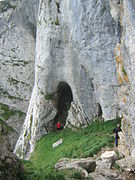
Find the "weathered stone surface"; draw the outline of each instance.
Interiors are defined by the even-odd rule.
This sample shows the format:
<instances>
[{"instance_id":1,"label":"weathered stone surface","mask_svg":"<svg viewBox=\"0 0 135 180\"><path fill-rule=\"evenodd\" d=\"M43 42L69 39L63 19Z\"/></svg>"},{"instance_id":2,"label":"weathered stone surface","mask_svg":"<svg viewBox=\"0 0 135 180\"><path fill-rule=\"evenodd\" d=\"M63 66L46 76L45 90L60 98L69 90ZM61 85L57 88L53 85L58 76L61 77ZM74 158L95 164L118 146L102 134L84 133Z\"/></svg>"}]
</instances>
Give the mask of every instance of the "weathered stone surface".
<instances>
[{"instance_id":1,"label":"weathered stone surface","mask_svg":"<svg viewBox=\"0 0 135 180\"><path fill-rule=\"evenodd\" d=\"M118 54L116 54L117 68L117 73L120 87L119 88L118 96L119 100L119 105L123 116L122 123L122 129L123 135L121 139L120 137L120 142L125 142L123 143L122 144L122 149L118 149L123 151L121 152L123 153L125 149L126 151L125 155L130 155L135 144L135 97L135 77L134 79L135 65L134 61L135 55L135 15L134 17L135 2L131 0L123 0L120 10L120 22L122 35L118 50L117 49ZM125 148L124 146L125 143Z\"/></svg>"},{"instance_id":2,"label":"weathered stone surface","mask_svg":"<svg viewBox=\"0 0 135 180\"><path fill-rule=\"evenodd\" d=\"M82 125L86 124L85 116L82 112L80 106L79 108L79 104L78 106L74 101L73 103L72 101L71 106L68 112L68 116L66 122L66 126L70 127L71 126L80 127Z\"/></svg>"},{"instance_id":3,"label":"weathered stone surface","mask_svg":"<svg viewBox=\"0 0 135 180\"><path fill-rule=\"evenodd\" d=\"M125 136L124 132L119 132L119 137L121 138L117 141L119 142L118 145L119 143L118 147L118 151L124 156L129 156L130 152L130 149L125 138L126 134Z\"/></svg>"},{"instance_id":4,"label":"weathered stone surface","mask_svg":"<svg viewBox=\"0 0 135 180\"><path fill-rule=\"evenodd\" d=\"M55 148L59 146L59 145L63 143L63 140L61 139L57 141L58 142L53 143L52 147Z\"/></svg>"},{"instance_id":5,"label":"weathered stone surface","mask_svg":"<svg viewBox=\"0 0 135 180\"><path fill-rule=\"evenodd\" d=\"M89 176L93 178L95 180L126 180L126 178L122 176L110 169L105 169L100 172L94 172L89 174Z\"/></svg>"},{"instance_id":6,"label":"weathered stone surface","mask_svg":"<svg viewBox=\"0 0 135 180\"><path fill-rule=\"evenodd\" d=\"M135 161L135 149L133 149L131 155L133 161Z\"/></svg>"},{"instance_id":7,"label":"weathered stone surface","mask_svg":"<svg viewBox=\"0 0 135 180\"><path fill-rule=\"evenodd\" d=\"M90 173L89 176L90 177L94 179L95 180L100 180L98 179L103 180L107 180L106 177L105 178L102 174L94 172L92 173Z\"/></svg>"},{"instance_id":8,"label":"weathered stone surface","mask_svg":"<svg viewBox=\"0 0 135 180\"><path fill-rule=\"evenodd\" d=\"M19 159L16 155L13 154L11 146L10 141L8 137L8 133L9 133L5 127L5 125L0 122L0 126L2 130L1 132L0 130L0 179L3 180L14 180L21 179L22 171L23 173L23 168Z\"/></svg>"},{"instance_id":9,"label":"weathered stone surface","mask_svg":"<svg viewBox=\"0 0 135 180\"><path fill-rule=\"evenodd\" d=\"M118 84L116 72L115 51L115 47L119 40L119 28L117 22L115 22L110 13L110 9L109 0L102 1L88 0L84 1L80 0L74 3L70 0L58 1L59 5L53 0L48 3L47 1L40 1L39 7L37 29L36 59L35 64L35 82L24 127L16 147L15 151L21 147L23 152L20 154L25 154L28 158L31 151L32 153L37 137L44 135L40 132L41 126L40 121L44 120L44 124L47 125L59 116L54 115L54 117L44 113L48 107L48 103L52 104L50 111L56 110L56 115L58 111L58 100L60 96L57 92L59 85L64 82L70 86L72 92L74 104L70 108L67 120L74 125L78 126L81 124L85 125L98 115L102 116L106 120L117 117L118 106L117 93ZM31 131L32 135L27 144L27 136L24 137L26 131L29 131L31 117L33 117L33 123L31 127ZM50 99L44 101L45 95L53 94ZM48 117L48 121L44 117L44 115ZM46 130L44 128L44 134L47 134ZM31 148L23 147L29 145L27 146ZM27 152L24 150L29 149Z\"/></svg>"},{"instance_id":10,"label":"weathered stone surface","mask_svg":"<svg viewBox=\"0 0 135 180\"><path fill-rule=\"evenodd\" d=\"M96 165L96 171L99 172L105 169L111 169L112 165L113 164L115 159L116 159L116 155L115 151L105 151L105 152L101 154L101 160L97 160L96 163L97 167Z\"/></svg>"},{"instance_id":11,"label":"weathered stone surface","mask_svg":"<svg viewBox=\"0 0 135 180\"><path fill-rule=\"evenodd\" d=\"M118 177L119 175L117 172L111 169L101 169L103 170L99 172L106 177L111 178L109 179L114 179Z\"/></svg>"},{"instance_id":12,"label":"weathered stone surface","mask_svg":"<svg viewBox=\"0 0 135 180\"><path fill-rule=\"evenodd\" d=\"M96 169L96 171L101 171L103 169L110 169L112 165L112 160L110 159L104 159L106 160L102 160L96 161L96 166L97 164Z\"/></svg>"},{"instance_id":13,"label":"weathered stone surface","mask_svg":"<svg viewBox=\"0 0 135 180\"><path fill-rule=\"evenodd\" d=\"M116 161L116 165L117 163L121 169L126 171L133 172L135 173L135 160L130 156L127 157L120 160Z\"/></svg>"},{"instance_id":14,"label":"weathered stone surface","mask_svg":"<svg viewBox=\"0 0 135 180\"><path fill-rule=\"evenodd\" d=\"M75 169L81 172L82 172L82 174L86 177L89 175L87 174L95 171L96 164L95 160L91 159L92 158L87 158L75 159L63 158L65 159L60 159L55 166L55 169L61 170L64 169Z\"/></svg>"},{"instance_id":15,"label":"weathered stone surface","mask_svg":"<svg viewBox=\"0 0 135 180\"><path fill-rule=\"evenodd\" d=\"M36 26L38 6L38 0L31 0L33 1L25 0L21 1L21 0L4 0L0 2L0 78L0 111L2 111L2 106L8 105L9 109L12 109L14 112L18 110L26 114L32 90L34 81L34 70L35 48ZM14 148L16 142L21 131L22 125L24 122L25 116L19 117L21 116L14 115L10 113L11 115L7 122L18 131L18 134L14 134L11 138L13 147ZM0 119L1 117L1 112L0 113Z\"/></svg>"},{"instance_id":16,"label":"weathered stone surface","mask_svg":"<svg viewBox=\"0 0 135 180\"><path fill-rule=\"evenodd\" d=\"M135 55L135 18L134 16L135 2L131 0L125 0L121 1L117 0L97 0L79 0L74 2L71 0L60 0L56 3L54 0L50 1L39 1L38 21L37 18L38 0L28 1L29 0L19 1L10 1L11 6L0 10L0 72L1 76L0 89L0 102L9 106L20 110L26 113L29 104L27 115L20 137L16 146L15 151L19 156L23 157L23 155L28 158L34 147L36 141L43 135L53 130L54 122L59 118L58 101L60 97L58 91L59 85L64 82L68 84L71 88L73 99L73 103L67 108L67 112L63 115L67 115L66 125L71 124L76 126L85 125L94 118L100 115L106 120L114 118L122 115L122 136L120 136L120 144L119 149L125 156L130 155L135 144L135 87L135 65L134 61ZM35 46L35 36L36 38L36 53L35 68L34 70ZM23 119L17 128L19 134ZM37 21L37 38L36 35L36 19ZM45 99L46 95L51 98ZM34 71L35 73L35 83L34 80ZM32 97L29 103L30 96Z\"/></svg>"},{"instance_id":17,"label":"weathered stone surface","mask_svg":"<svg viewBox=\"0 0 135 180\"><path fill-rule=\"evenodd\" d=\"M112 161L116 158L116 154L115 151L106 151L102 154L101 155L101 159L104 160L109 159L107 160L112 160Z\"/></svg>"}]
</instances>

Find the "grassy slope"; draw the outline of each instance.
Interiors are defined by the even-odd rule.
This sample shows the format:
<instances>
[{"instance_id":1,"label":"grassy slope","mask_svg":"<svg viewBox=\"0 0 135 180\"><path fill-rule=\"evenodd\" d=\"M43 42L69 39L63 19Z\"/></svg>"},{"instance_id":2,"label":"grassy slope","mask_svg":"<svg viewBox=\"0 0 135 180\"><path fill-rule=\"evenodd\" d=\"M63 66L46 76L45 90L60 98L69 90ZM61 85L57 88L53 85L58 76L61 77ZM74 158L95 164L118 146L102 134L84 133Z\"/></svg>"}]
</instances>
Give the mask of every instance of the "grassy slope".
<instances>
[{"instance_id":1,"label":"grassy slope","mask_svg":"<svg viewBox=\"0 0 135 180\"><path fill-rule=\"evenodd\" d=\"M92 156L98 152L99 152L102 147L109 146L113 146L114 141L113 134L113 130L116 126L117 123L120 122L120 119L115 119L117 120L113 120L102 123L103 122L95 122L88 126L87 128L83 129L79 129L75 132L72 131L68 129L66 129L58 133L53 133L49 135L47 135L40 139L37 144L35 150L30 159L30 161L25 161L24 163L25 171L26 169L25 179L38 180L36 179L42 180L42 179L46 180L46 179L50 180L57 179L64 179L63 176L54 171L54 168L53 168L55 164L60 158L65 157L75 158L76 157L87 157ZM52 144L60 139L61 137L63 140L63 144L62 144L58 147L53 149ZM53 176L51 175L54 174Z\"/></svg>"}]
</instances>

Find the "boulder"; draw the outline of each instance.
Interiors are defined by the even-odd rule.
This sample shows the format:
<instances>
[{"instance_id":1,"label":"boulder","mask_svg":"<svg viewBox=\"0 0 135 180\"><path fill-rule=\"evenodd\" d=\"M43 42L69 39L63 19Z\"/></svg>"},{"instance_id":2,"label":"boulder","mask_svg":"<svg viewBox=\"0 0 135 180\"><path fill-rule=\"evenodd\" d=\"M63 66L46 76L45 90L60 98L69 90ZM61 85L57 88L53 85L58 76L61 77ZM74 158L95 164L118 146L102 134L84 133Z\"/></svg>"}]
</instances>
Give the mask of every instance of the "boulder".
<instances>
[{"instance_id":1,"label":"boulder","mask_svg":"<svg viewBox=\"0 0 135 180\"><path fill-rule=\"evenodd\" d=\"M21 175L24 170L22 165L18 157L11 151L10 144L8 137L8 135L6 131L6 128L4 124L0 127L2 127L2 131L0 131L0 179L3 180L16 180L21 179ZM2 133L5 132L6 132L6 133Z\"/></svg>"},{"instance_id":2,"label":"boulder","mask_svg":"<svg viewBox=\"0 0 135 180\"><path fill-rule=\"evenodd\" d=\"M102 169L102 171L100 173L106 177L108 177L114 179L118 177L119 175L117 172L111 169Z\"/></svg>"},{"instance_id":3,"label":"boulder","mask_svg":"<svg viewBox=\"0 0 135 180\"><path fill-rule=\"evenodd\" d=\"M99 173L95 172L91 173L90 172L89 177L92 178L94 180L107 180L104 176Z\"/></svg>"},{"instance_id":4,"label":"boulder","mask_svg":"<svg viewBox=\"0 0 135 180\"><path fill-rule=\"evenodd\" d=\"M76 157L76 159L62 158L64 159L60 159L55 166L55 169L59 170L66 169L74 169L79 171L85 176L83 177L87 177L88 175L88 173L93 172L94 172L96 167L96 163L95 160L94 160L91 158L85 158L77 159Z\"/></svg>"},{"instance_id":5,"label":"boulder","mask_svg":"<svg viewBox=\"0 0 135 180\"><path fill-rule=\"evenodd\" d=\"M100 171L104 169L110 169L112 165L112 161L107 159L103 160L96 161L96 166L97 164L96 169L96 171Z\"/></svg>"},{"instance_id":6,"label":"boulder","mask_svg":"<svg viewBox=\"0 0 135 180\"><path fill-rule=\"evenodd\" d=\"M129 156L120 160L118 160L115 162L122 170L131 172L135 172L135 162L133 158L132 160L132 156Z\"/></svg>"},{"instance_id":7,"label":"boulder","mask_svg":"<svg viewBox=\"0 0 135 180\"><path fill-rule=\"evenodd\" d=\"M116 159L116 153L113 151L105 151L105 152L101 154L101 160L96 161L96 166L97 164L96 169L96 171L100 171L104 169L110 169L114 160Z\"/></svg>"},{"instance_id":8,"label":"boulder","mask_svg":"<svg viewBox=\"0 0 135 180\"><path fill-rule=\"evenodd\" d=\"M110 169L105 169L99 172L94 172L89 174L89 177L93 178L93 180L126 180L126 178L120 175L116 172Z\"/></svg>"},{"instance_id":9,"label":"boulder","mask_svg":"<svg viewBox=\"0 0 135 180\"><path fill-rule=\"evenodd\" d=\"M115 151L105 151L101 156L102 161L103 160L107 160L105 159L110 160L114 160L116 158L116 154Z\"/></svg>"},{"instance_id":10,"label":"boulder","mask_svg":"<svg viewBox=\"0 0 135 180\"><path fill-rule=\"evenodd\" d=\"M59 139L57 142L53 143L52 147L53 145L53 148L57 147L64 142L63 141L62 139Z\"/></svg>"}]
</instances>

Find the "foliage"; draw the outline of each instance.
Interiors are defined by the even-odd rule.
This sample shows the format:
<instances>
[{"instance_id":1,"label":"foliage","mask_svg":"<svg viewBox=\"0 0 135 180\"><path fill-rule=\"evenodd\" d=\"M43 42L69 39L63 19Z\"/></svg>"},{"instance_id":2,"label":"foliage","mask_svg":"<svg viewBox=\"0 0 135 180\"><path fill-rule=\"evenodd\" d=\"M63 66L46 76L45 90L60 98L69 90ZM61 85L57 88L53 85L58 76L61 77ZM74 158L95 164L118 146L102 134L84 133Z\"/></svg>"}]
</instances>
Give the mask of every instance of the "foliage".
<instances>
[{"instance_id":1,"label":"foliage","mask_svg":"<svg viewBox=\"0 0 135 180\"><path fill-rule=\"evenodd\" d=\"M75 172L74 171L70 177L73 178L75 178L81 180L83 180L83 177L81 173L82 172L76 171Z\"/></svg>"},{"instance_id":2,"label":"foliage","mask_svg":"<svg viewBox=\"0 0 135 180\"><path fill-rule=\"evenodd\" d=\"M16 132L14 128L10 126L4 121L0 119L0 125L3 126L4 130L4 132L2 132L8 134L10 132Z\"/></svg>"},{"instance_id":3,"label":"foliage","mask_svg":"<svg viewBox=\"0 0 135 180\"><path fill-rule=\"evenodd\" d=\"M122 71L124 75L128 75L127 74L123 65L122 66Z\"/></svg>"},{"instance_id":4,"label":"foliage","mask_svg":"<svg viewBox=\"0 0 135 180\"><path fill-rule=\"evenodd\" d=\"M115 162L113 166L116 168L114 169L120 169L120 166L117 164Z\"/></svg>"},{"instance_id":5,"label":"foliage","mask_svg":"<svg viewBox=\"0 0 135 180\"><path fill-rule=\"evenodd\" d=\"M59 25L59 21L58 17L57 17L54 23L56 24L54 25Z\"/></svg>"},{"instance_id":6,"label":"foliage","mask_svg":"<svg viewBox=\"0 0 135 180\"><path fill-rule=\"evenodd\" d=\"M3 120L8 120L10 117L15 115L18 114L19 116L20 117L25 115L25 113L19 110L14 110L10 108L9 107L8 105L0 103L0 114L1 118L5 119Z\"/></svg>"},{"instance_id":7,"label":"foliage","mask_svg":"<svg viewBox=\"0 0 135 180\"><path fill-rule=\"evenodd\" d=\"M87 157L92 156L98 152L102 147L109 146L113 146L114 143L113 130L116 127L117 123L120 123L120 118L118 118L118 119L105 122L98 122L96 121L91 124L86 128L85 129L79 128L78 131L73 132L73 131L69 129L65 129L59 133L53 133L49 135L47 135L43 137L38 141L36 145L35 150L30 159L30 161L24 163L25 171L26 169L25 179L34 180L40 179L41 180L51 176L51 179L55 179L59 177L63 178L67 176L66 171L64 172L60 175L58 174L61 172L55 172L54 170L54 166L57 161L62 157L75 158ZM56 148L52 148L52 144L60 139L61 137L63 140L63 144L62 144ZM75 173L76 174L73 175L78 176L80 175Z\"/></svg>"},{"instance_id":8,"label":"foliage","mask_svg":"<svg viewBox=\"0 0 135 180\"><path fill-rule=\"evenodd\" d=\"M53 100L53 99L55 95L55 93L50 93L46 92L45 97L44 95L45 100Z\"/></svg>"}]
</instances>

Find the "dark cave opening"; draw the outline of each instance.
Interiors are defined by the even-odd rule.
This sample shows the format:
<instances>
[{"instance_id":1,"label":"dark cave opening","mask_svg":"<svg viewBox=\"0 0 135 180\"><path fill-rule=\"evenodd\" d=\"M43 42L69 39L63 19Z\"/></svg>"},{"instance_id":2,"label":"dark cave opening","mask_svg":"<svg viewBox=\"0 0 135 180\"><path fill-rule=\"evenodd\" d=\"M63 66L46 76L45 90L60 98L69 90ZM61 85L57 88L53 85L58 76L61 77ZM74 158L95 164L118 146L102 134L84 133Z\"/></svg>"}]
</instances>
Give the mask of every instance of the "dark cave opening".
<instances>
[{"instance_id":1,"label":"dark cave opening","mask_svg":"<svg viewBox=\"0 0 135 180\"><path fill-rule=\"evenodd\" d=\"M57 113L54 119L53 124L53 126L56 130L56 123L59 121L62 126L65 126L67 117L68 115L68 110L70 109L71 103L73 100L73 98L72 91L69 85L65 82L60 82L57 88L57 96L56 103Z\"/></svg>"},{"instance_id":2,"label":"dark cave opening","mask_svg":"<svg viewBox=\"0 0 135 180\"><path fill-rule=\"evenodd\" d=\"M101 105L98 103L98 117L102 117L103 112L102 111Z\"/></svg>"}]
</instances>

